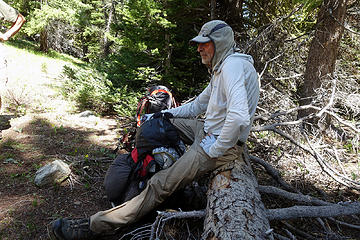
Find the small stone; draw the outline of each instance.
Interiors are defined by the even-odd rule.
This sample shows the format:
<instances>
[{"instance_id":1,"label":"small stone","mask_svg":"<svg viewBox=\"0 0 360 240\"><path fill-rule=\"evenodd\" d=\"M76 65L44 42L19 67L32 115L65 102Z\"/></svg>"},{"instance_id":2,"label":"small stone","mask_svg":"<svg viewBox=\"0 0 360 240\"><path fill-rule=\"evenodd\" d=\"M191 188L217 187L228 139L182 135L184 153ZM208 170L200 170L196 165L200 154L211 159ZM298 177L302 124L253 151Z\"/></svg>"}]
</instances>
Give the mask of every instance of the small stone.
<instances>
[{"instance_id":1,"label":"small stone","mask_svg":"<svg viewBox=\"0 0 360 240\"><path fill-rule=\"evenodd\" d=\"M79 201L75 201L74 204L76 205L80 205L82 203Z\"/></svg>"},{"instance_id":2,"label":"small stone","mask_svg":"<svg viewBox=\"0 0 360 240\"><path fill-rule=\"evenodd\" d=\"M80 113L79 112L79 117L86 117L95 116L95 114L91 111L88 110Z\"/></svg>"},{"instance_id":3,"label":"small stone","mask_svg":"<svg viewBox=\"0 0 360 240\"><path fill-rule=\"evenodd\" d=\"M68 165L61 160L56 160L51 163L46 165L41 168L36 172L35 181L34 181L37 186L41 187L54 184L55 183L60 183L63 181L70 175L71 171Z\"/></svg>"},{"instance_id":4,"label":"small stone","mask_svg":"<svg viewBox=\"0 0 360 240\"><path fill-rule=\"evenodd\" d=\"M3 163L7 164L8 163L17 164L18 162L18 161L12 158L9 158L3 161Z\"/></svg>"}]
</instances>

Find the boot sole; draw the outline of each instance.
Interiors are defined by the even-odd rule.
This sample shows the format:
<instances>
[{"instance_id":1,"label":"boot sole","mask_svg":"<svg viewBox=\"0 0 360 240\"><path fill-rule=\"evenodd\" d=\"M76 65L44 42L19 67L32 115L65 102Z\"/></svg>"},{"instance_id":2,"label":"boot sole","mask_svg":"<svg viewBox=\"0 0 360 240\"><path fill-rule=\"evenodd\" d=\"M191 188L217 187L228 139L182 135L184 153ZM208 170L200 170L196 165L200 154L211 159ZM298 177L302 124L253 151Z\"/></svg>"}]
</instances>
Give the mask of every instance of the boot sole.
<instances>
[{"instance_id":1,"label":"boot sole","mask_svg":"<svg viewBox=\"0 0 360 240\"><path fill-rule=\"evenodd\" d=\"M66 240L56 235L53 230L53 225L54 221L50 222L47 226L47 231L49 239L54 240Z\"/></svg>"}]
</instances>

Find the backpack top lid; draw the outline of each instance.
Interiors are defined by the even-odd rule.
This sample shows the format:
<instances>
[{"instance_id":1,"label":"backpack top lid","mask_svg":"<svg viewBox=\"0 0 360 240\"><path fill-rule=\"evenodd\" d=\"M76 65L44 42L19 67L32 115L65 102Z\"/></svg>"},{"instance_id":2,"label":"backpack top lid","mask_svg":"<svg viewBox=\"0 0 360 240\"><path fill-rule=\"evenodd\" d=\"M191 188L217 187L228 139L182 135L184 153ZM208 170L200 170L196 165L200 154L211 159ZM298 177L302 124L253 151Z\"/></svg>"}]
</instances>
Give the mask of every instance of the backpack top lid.
<instances>
[{"instance_id":1,"label":"backpack top lid","mask_svg":"<svg viewBox=\"0 0 360 240\"><path fill-rule=\"evenodd\" d=\"M159 90L161 90L159 91L163 90L171 94L169 89L165 86L159 85L157 85L155 86L150 87L146 90L148 90L148 94L151 95L154 91Z\"/></svg>"},{"instance_id":2,"label":"backpack top lid","mask_svg":"<svg viewBox=\"0 0 360 240\"><path fill-rule=\"evenodd\" d=\"M170 91L167 87L163 86L153 86L149 88L148 87L148 91L147 95L141 98L138 104L137 111L136 119L137 121L137 126L140 127L141 123L141 115L145 113L145 114L159 112L159 111L169 109L177 106L175 100Z\"/></svg>"}]
</instances>

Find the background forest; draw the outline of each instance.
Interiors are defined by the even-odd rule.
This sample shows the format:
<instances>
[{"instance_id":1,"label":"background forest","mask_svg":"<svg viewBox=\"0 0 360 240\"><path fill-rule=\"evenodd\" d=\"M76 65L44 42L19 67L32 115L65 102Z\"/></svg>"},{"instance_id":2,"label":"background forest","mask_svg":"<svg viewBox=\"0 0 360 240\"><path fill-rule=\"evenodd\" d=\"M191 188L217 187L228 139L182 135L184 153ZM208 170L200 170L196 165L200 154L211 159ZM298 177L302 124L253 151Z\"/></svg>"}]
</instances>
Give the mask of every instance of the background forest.
<instances>
[{"instance_id":1,"label":"background forest","mask_svg":"<svg viewBox=\"0 0 360 240\"><path fill-rule=\"evenodd\" d=\"M0 206L0 239L48 239L43 225L60 216L81 217L109 207L103 198L102 181L107 168L114 156L110 149L116 145L105 137L118 138L118 129L126 131L132 124L138 100L150 85L166 85L179 102L184 102L199 94L209 81L208 70L202 65L195 46L189 45L189 40L197 34L203 24L212 19L222 19L232 26L237 43L243 52L253 56L261 85L260 99L254 123L247 145L254 172L260 185L261 198L267 209L290 206L305 194L331 203L360 201L360 185L360 1L346 0L131 0L5 0L23 14L27 21L20 32L7 45L44 57L63 56L67 61L56 76L50 71L51 62L41 63L33 57L28 61L28 52L19 58L23 58L16 69L30 62L48 79L57 79L62 98L75 102L76 107L71 114L91 109L101 121L79 127L83 120L70 115L46 118L55 107L36 107L24 104L20 96L12 95L13 106L8 107L19 117L8 132L3 131L3 138L0 143L0 195L7 192ZM360 239L360 220L356 215L342 218L317 218L286 221L272 221L271 226L277 239ZM37 169L55 157L71 163L73 172L65 187L54 186L48 190L35 188L31 181ZM203 221L182 220L157 226L161 229L160 239L200 239ZM149 239L150 224L136 229L125 229L127 239ZM299 195L290 198L288 194L281 194L268 186L275 186ZM14 204L27 202L22 208L15 209ZM202 199L195 209L205 209ZM27 121L28 113L39 114ZM15 189L25 191L20 198ZM318 205L311 202L301 201L305 205ZM23 83L20 75L18 88ZM13 166L8 161L18 160ZM9 26L1 22L3 29ZM45 100L41 104L51 104ZM120 239L116 236L108 239Z\"/></svg>"},{"instance_id":2,"label":"background forest","mask_svg":"<svg viewBox=\"0 0 360 240\"><path fill-rule=\"evenodd\" d=\"M207 70L199 62L195 47L189 46L188 42L199 30L203 23L211 19L222 19L232 26L236 34L236 39L243 52L251 54L254 58L258 72L262 74L262 85L270 84L296 101L301 97L308 97L298 86L302 84L308 55L312 53L310 49L310 42L320 24L316 24L322 0L259 1L247 0L193 1L171 0L161 1L157 0L93 1L67 0L60 1L56 0L40 1L21 0L19 1L8 1L28 19L20 38L39 43L40 50L46 52L51 49L77 57L89 63L87 68L66 68L63 75L69 79L63 93L79 102L80 107L94 109L101 113L132 114L138 94L151 84L162 84L170 87L180 102L199 93L208 80ZM345 24L356 32L359 26L358 1L338 1L346 7L338 21L333 23L339 36L336 41L342 40L339 48L337 41L324 55L336 57L326 64L334 65L336 59L342 64L358 62L359 52L358 35L352 31L344 30ZM339 2L326 0L323 5L335 5ZM355 74L359 66L354 65L349 71ZM334 71L324 71L322 76ZM326 22L333 17L327 16Z\"/></svg>"}]
</instances>

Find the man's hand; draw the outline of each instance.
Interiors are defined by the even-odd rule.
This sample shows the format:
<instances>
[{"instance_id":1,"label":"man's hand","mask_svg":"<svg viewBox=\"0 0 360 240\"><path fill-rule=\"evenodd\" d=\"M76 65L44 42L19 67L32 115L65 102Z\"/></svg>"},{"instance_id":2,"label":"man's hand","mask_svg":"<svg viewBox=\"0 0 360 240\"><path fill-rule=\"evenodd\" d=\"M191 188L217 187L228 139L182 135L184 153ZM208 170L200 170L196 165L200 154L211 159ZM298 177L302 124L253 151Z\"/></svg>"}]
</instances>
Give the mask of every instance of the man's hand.
<instances>
[{"instance_id":1,"label":"man's hand","mask_svg":"<svg viewBox=\"0 0 360 240\"><path fill-rule=\"evenodd\" d=\"M0 41L7 41L9 38L6 34L0 33Z\"/></svg>"},{"instance_id":2,"label":"man's hand","mask_svg":"<svg viewBox=\"0 0 360 240\"><path fill-rule=\"evenodd\" d=\"M150 119L154 114L155 113L150 113L148 114L144 114L141 118L141 123L142 123Z\"/></svg>"},{"instance_id":3,"label":"man's hand","mask_svg":"<svg viewBox=\"0 0 360 240\"><path fill-rule=\"evenodd\" d=\"M200 145L208 156L210 156L209 151L210 151L210 147L216 142L216 140L215 136L210 134L211 135L207 135L201 142Z\"/></svg>"}]
</instances>

